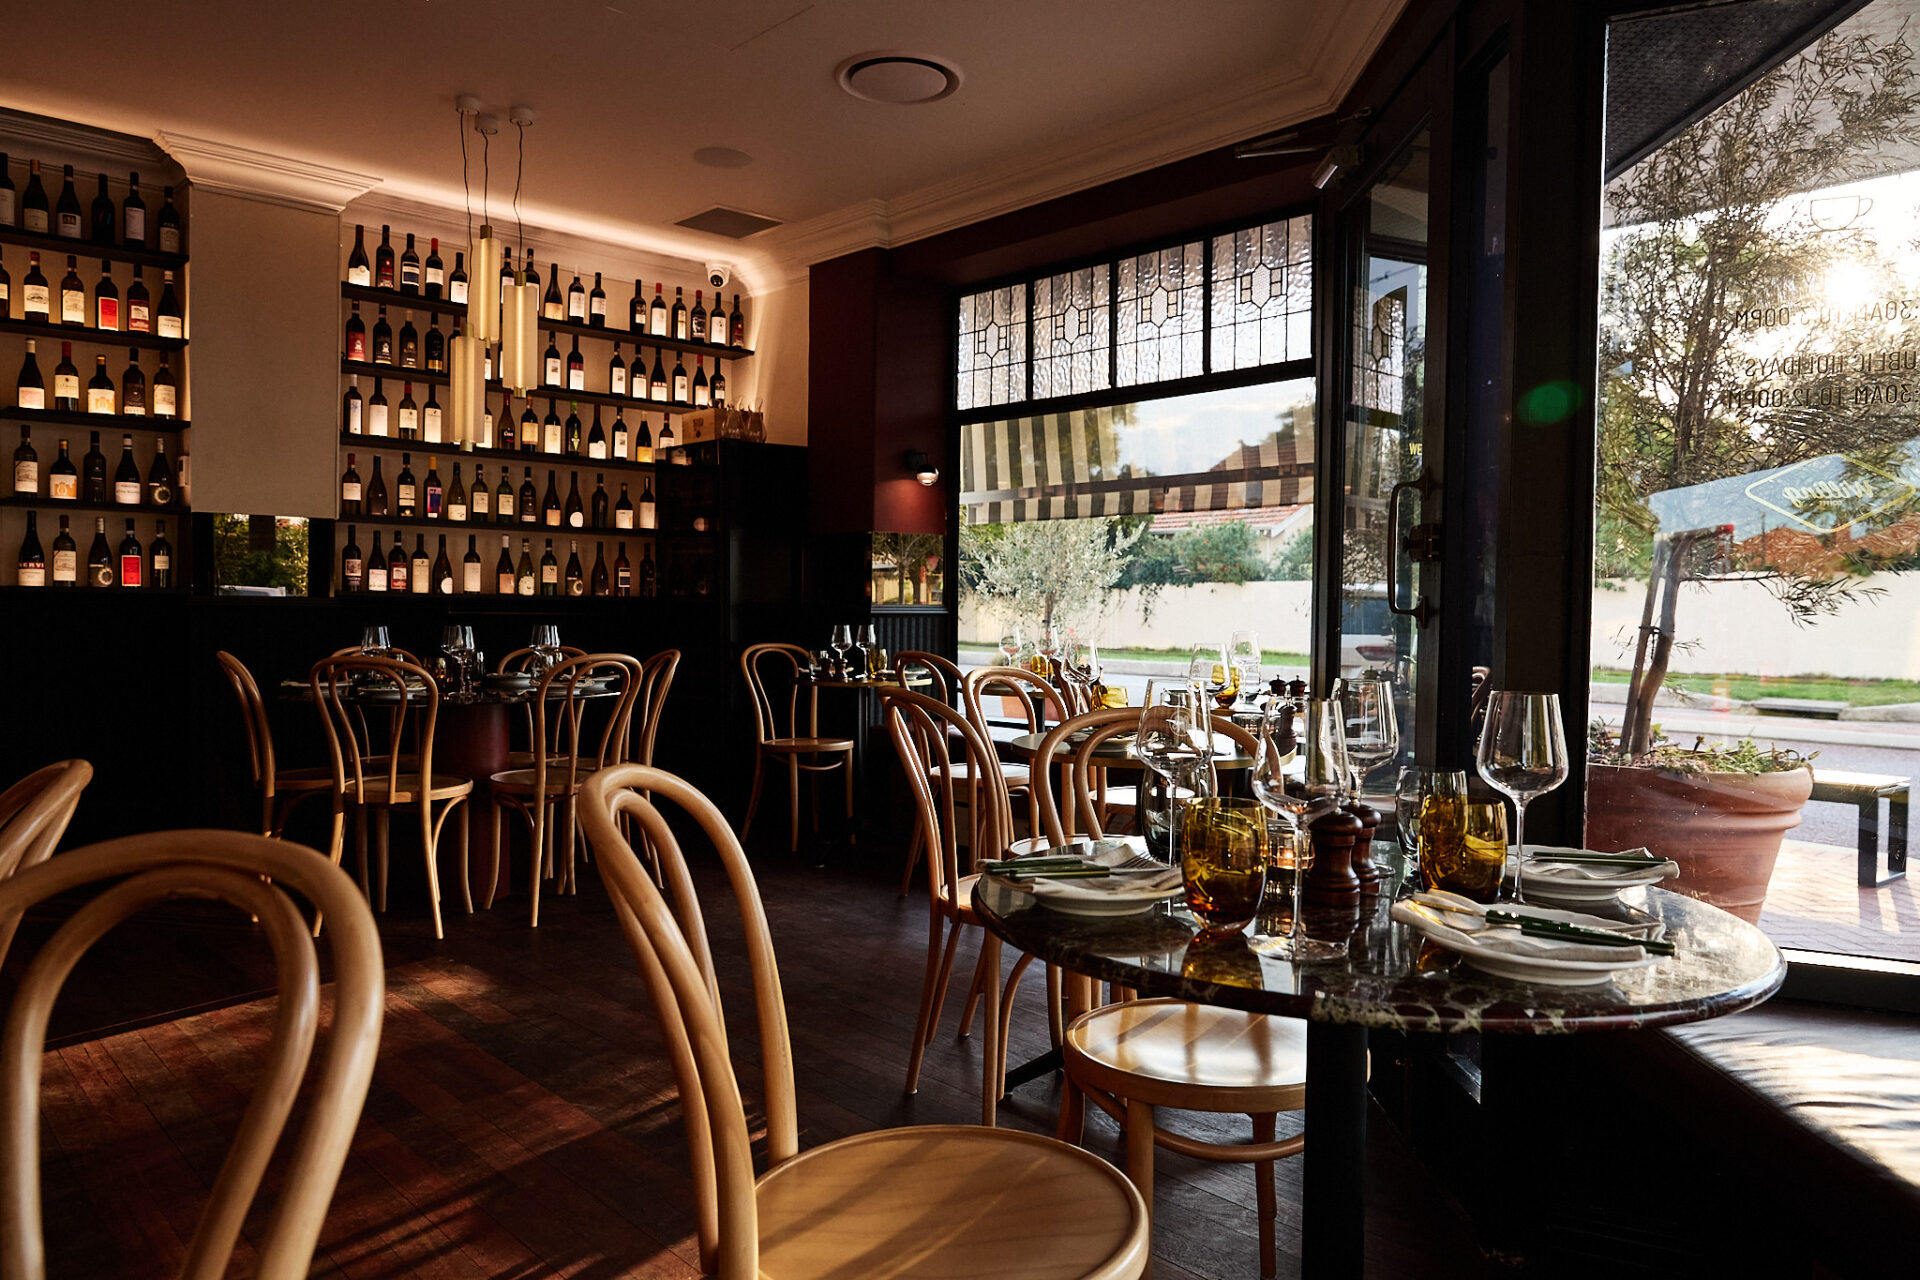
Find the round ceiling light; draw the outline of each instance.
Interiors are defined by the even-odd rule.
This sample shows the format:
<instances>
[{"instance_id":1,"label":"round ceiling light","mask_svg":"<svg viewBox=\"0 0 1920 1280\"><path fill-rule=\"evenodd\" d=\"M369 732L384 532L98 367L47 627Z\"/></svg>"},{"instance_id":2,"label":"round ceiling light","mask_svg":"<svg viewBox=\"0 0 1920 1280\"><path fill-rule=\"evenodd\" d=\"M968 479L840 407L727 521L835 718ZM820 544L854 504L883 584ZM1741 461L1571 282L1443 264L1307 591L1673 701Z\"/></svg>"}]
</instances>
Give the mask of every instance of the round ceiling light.
<instances>
[{"instance_id":1,"label":"round ceiling light","mask_svg":"<svg viewBox=\"0 0 1920 1280\"><path fill-rule=\"evenodd\" d=\"M836 80L846 92L863 100L892 105L916 105L935 101L952 95L962 84L962 72L952 65L926 56L895 52L868 52L847 59L836 69Z\"/></svg>"},{"instance_id":2,"label":"round ceiling light","mask_svg":"<svg viewBox=\"0 0 1920 1280\"><path fill-rule=\"evenodd\" d=\"M752 163L752 157L743 151L727 147L710 146L697 149L692 154L692 158L701 166L726 169L743 167Z\"/></svg>"}]
</instances>

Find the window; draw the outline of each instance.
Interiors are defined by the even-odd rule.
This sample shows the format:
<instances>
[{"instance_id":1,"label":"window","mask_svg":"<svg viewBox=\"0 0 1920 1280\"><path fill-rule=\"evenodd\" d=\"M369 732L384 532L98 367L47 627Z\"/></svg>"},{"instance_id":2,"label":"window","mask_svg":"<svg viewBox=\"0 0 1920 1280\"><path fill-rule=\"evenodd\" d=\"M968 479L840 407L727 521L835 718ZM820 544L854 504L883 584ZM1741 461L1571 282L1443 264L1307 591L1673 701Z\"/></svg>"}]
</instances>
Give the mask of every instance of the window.
<instances>
[{"instance_id":1,"label":"window","mask_svg":"<svg viewBox=\"0 0 1920 1280\"><path fill-rule=\"evenodd\" d=\"M956 401L961 409L1003 404L1026 399L1028 314L1026 287L1023 283L962 297L959 308L959 352Z\"/></svg>"}]
</instances>

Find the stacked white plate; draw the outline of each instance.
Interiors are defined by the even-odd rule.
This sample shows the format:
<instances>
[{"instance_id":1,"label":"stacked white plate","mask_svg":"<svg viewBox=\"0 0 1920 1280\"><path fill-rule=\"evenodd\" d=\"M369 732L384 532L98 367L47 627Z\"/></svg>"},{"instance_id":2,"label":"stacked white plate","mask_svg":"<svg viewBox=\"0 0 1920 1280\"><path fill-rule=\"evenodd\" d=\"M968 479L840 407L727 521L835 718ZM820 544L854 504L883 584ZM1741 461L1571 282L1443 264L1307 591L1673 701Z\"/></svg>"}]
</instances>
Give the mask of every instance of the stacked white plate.
<instances>
[{"instance_id":1,"label":"stacked white plate","mask_svg":"<svg viewBox=\"0 0 1920 1280\"><path fill-rule=\"evenodd\" d=\"M1622 891L1654 884L1679 874L1678 865L1668 859L1641 867L1552 861L1540 855L1572 855L1598 858L1616 856L1578 848L1531 845L1526 847L1522 868L1522 886L1527 898L1566 903L1598 903L1616 899ZM1648 854L1644 849L1626 850L1624 856Z\"/></svg>"},{"instance_id":2,"label":"stacked white plate","mask_svg":"<svg viewBox=\"0 0 1920 1280\"><path fill-rule=\"evenodd\" d=\"M1429 892L1393 904L1391 915L1429 940L1461 955L1470 966L1496 976L1545 985L1582 986L1603 984L1621 973L1657 965L1662 958L1635 946L1616 946L1528 935L1515 926L1494 924L1485 919L1489 907L1449 893ZM1493 904L1495 909L1636 938L1657 939L1665 930L1660 923L1633 924L1565 910L1526 904Z\"/></svg>"}]
</instances>

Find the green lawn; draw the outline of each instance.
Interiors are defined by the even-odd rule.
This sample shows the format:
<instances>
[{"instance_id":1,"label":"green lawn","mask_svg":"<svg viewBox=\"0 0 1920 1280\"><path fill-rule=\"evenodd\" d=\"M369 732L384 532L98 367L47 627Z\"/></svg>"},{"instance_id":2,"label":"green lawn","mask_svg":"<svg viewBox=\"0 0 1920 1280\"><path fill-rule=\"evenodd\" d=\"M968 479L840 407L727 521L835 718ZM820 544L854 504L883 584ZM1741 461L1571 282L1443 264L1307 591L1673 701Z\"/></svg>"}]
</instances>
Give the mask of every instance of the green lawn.
<instances>
[{"instance_id":1,"label":"green lawn","mask_svg":"<svg viewBox=\"0 0 1920 1280\"><path fill-rule=\"evenodd\" d=\"M1190 650L1158 649L1119 649L1102 647L1099 652L1103 661L1139 661L1184 663L1190 659ZM1305 667L1310 663L1306 654L1278 651L1262 651L1262 668L1293 667ZM980 657L999 654L997 647L991 644L962 642L957 646L962 653Z\"/></svg>"},{"instance_id":2,"label":"green lawn","mask_svg":"<svg viewBox=\"0 0 1920 1280\"><path fill-rule=\"evenodd\" d=\"M1762 698L1796 698L1842 702L1861 707L1920 701L1920 682L1897 680L1848 680L1818 676L1765 678L1735 674L1718 675L1693 675L1669 677L1667 685L1707 696L1721 693L1739 701L1752 701ZM1591 674L1594 682L1626 684L1631 680L1629 671L1596 668Z\"/></svg>"}]
</instances>

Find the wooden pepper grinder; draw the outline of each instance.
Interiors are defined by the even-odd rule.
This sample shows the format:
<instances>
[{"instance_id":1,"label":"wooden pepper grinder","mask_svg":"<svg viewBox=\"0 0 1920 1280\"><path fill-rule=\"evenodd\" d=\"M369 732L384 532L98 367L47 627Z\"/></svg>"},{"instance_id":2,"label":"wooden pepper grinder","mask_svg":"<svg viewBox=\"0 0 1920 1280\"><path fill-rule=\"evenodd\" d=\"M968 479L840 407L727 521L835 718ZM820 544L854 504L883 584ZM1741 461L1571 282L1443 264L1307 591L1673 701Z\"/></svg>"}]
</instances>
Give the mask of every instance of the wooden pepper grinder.
<instances>
[{"instance_id":1,"label":"wooden pepper grinder","mask_svg":"<svg viewBox=\"0 0 1920 1280\"><path fill-rule=\"evenodd\" d=\"M1358 883L1361 896L1369 899L1378 895L1383 871L1371 860L1371 842L1382 820L1381 812L1357 800L1346 804L1343 811L1357 820L1362 828L1353 843L1351 862L1352 871Z\"/></svg>"},{"instance_id":2,"label":"wooden pepper grinder","mask_svg":"<svg viewBox=\"0 0 1920 1280\"><path fill-rule=\"evenodd\" d=\"M1343 910L1357 908L1361 895L1361 885L1351 866L1355 842L1365 829L1361 819L1343 809L1327 809L1309 819L1308 834L1312 842L1313 860L1302 889L1302 898L1305 905L1312 908Z\"/></svg>"}]
</instances>

